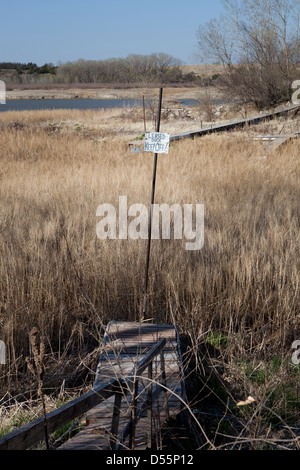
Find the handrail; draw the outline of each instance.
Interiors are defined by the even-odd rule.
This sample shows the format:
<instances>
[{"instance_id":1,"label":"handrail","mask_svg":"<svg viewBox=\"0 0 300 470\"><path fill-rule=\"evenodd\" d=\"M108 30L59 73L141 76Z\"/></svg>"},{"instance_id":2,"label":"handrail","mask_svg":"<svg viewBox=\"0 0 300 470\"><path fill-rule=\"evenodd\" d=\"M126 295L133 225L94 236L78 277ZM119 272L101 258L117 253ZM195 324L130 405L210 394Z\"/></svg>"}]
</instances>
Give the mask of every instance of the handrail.
<instances>
[{"instance_id":1,"label":"handrail","mask_svg":"<svg viewBox=\"0 0 300 470\"><path fill-rule=\"evenodd\" d=\"M51 412L46 415L47 430L49 434L54 432L58 428L70 422L85 413L113 395L117 395L122 387L127 387L130 391L135 380L135 376L139 375L151 364L153 360L163 349L166 343L166 339L162 338L157 344L153 346L146 356L139 361L139 362L125 378L118 377L92 389L91 391L67 403L61 407ZM44 418L41 417L23 426L0 438L0 450L24 450L33 446L38 442L44 440Z\"/></svg>"},{"instance_id":2,"label":"handrail","mask_svg":"<svg viewBox=\"0 0 300 470\"><path fill-rule=\"evenodd\" d=\"M134 381L135 377L136 376L140 376L153 360L160 352L164 347L166 343L166 338L162 338L159 342L157 342L143 359L141 359L137 366L133 368L131 372L128 374L124 380L125 383L132 381ZM131 388L130 386L129 384L129 388Z\"/></svg>"},{"instance_id":3,"label":"handrail","mask_svg":"<svg viewBox=\"0 0 300 470\"><path fill-rule=\"evenodd\" d=\"M148 396L141 405L139 409L134 418L132 417L130 421L126 425L122 431L117 441L114 439L114 449L116 450L125 449L124 443L126 439L132 432L132 427L134 427L142 416L145 409L149 408L149 401ZM149 386L151 389L151 397L154 396L156 401L162 391L166 393L166 390L157 384L155 387L155 390L152 390L151 378ZM156 378L155 383L159 382L159 380L163 378L163 374L161 374ZM168 414L168 409L166 406L167 416ZM132 447L134 447L134 443L132 443ZM136 422L133 422L133 418L134 420Z\"/></svg>"}]
</instances>

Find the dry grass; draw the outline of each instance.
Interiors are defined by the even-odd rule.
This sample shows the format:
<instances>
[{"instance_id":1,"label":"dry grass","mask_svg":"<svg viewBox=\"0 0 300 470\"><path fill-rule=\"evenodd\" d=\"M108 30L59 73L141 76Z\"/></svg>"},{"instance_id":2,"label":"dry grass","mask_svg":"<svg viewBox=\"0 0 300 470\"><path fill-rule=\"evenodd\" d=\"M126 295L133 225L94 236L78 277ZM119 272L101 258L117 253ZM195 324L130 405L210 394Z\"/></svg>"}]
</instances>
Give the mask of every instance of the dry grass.
<instances>
[{"instance_id":1,"label":"dry grass","mask_svg":"<svg viewBox=\"0 0 300 470\"><path fill-rule=\"evenodd\" d=\"M146 241L100 241L96 235L96 210L100 203L111 203L118 207L118 196L128 196L128 205L135 203L149 204L151 188L153 159L149 154L136 155L128 150L127 139L143 132L142 122L124 109L121 116L114 111L101 112L49 111L1 114L0 146L1 150L0 224L0 338L6 343L8 362L2 369L2 388L16 394L29 377L24 358L29 354L28 336L31 329L36 326L45 336L53 375L64 362L63 370L55 381L48 370L49 387L61 384L72 368L72 356L79 360L97 345L109 320L136 320L139 316L143 295ZM299 221L299 143L294 141L276 151L265 154L260 144L248 140L247 133L236 132L229 135L211 136L172 144L169 155L159 158L156 191L156 203L205 204L205 244L200 252L185 252L183 242L162 240L152 242L148 315L156 322L175 322L191 347L197 347L206 337L206 332L226 338L223 364L229 365L231 378L241 358L269 361L276 357L291 357L291 342L300 338L299 319L300 270L299 251L300 242ZM162 123L162 131L179 125L175 121ZM239 393L247 389L239 383Z\"/></svg>"}]
</instances>

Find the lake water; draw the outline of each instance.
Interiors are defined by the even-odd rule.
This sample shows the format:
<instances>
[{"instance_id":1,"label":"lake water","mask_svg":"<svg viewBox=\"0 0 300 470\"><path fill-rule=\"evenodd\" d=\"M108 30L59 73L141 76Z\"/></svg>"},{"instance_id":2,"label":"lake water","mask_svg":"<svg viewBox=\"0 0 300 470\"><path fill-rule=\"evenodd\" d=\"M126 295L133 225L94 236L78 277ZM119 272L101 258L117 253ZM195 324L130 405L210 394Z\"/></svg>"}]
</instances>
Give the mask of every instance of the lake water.
<instances>
[{"instance_id":1,"label":"lake water","mask_svg":"<svg viewBox=\"0 0 300 470\"><path fill-rule=\"evenodd\" d=\"M95 109L93 110L101 109L131 107L138 106L142 106L142 100L126 99L49 99L51 100L45 99L41 100L6 100L6 105L0 104L0 112L16 110L16 111L29 110L74 109ZM192 106L198 103L194 100L180 100L180 104L184 106Z\"/></svg>"}]
</instances>

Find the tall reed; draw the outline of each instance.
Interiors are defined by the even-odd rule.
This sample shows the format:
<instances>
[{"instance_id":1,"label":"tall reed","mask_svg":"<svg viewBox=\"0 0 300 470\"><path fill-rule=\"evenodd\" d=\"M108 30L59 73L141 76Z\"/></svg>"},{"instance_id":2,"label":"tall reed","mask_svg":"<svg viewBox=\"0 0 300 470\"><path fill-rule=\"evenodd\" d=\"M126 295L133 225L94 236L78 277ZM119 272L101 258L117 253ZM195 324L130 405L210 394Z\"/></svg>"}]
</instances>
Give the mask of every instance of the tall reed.
<instances>
[{"instance_id":1,"label":"tall reed","mask_svg":"<svg viewBox=\"0 0 300 470\"><path fill-rule=\"evenodd\" d=\"M72 352L78 355L95 336L100 340L103 328L109 320L135 320L139 316L143 295L146 240L99 240L96 235L96 209L102 203L110 203L118 207L118 198L123 195L128 197L128 206L134 203L150 204L153 159L151 154L136 155L128 150L127 140L121 139L95 141L72 133L52 133L47 126L36 126L32 115L28 114L27 126L12 127L4 120L0 136L1 159L0 224L0 337L6 344L10 378L25 370L23 358L28 354L28 337L31 329L37 326L54 352L62 353L72 334ZM181 333L194 340L209 329L223 332L229 339L235 352L245 350L267 355L290 348L292 342L300 336L299 323L300 240L299 223L299 175L298 142L292 142L276 152L265 154L259 144L248 141L246 137L234 133L228 136L212 136L172 144L169 155L160 157L158 164L155 203L205 204L205 240L203 248L197 252L186 252L183 240L154 240L151 249L148 314L156 322L176 322Z\"/></svg>"}]
</instances>

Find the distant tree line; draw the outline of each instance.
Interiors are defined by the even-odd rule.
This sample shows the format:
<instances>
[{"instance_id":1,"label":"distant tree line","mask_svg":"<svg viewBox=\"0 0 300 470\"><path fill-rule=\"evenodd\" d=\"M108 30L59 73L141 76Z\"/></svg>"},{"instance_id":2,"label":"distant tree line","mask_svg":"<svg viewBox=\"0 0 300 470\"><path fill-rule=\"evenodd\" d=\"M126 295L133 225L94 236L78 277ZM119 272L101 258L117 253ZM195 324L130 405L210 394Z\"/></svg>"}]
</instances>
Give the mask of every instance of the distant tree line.
<instances>
[{"instance_id":1,"label":"distant tree line","mask_svg":"<svg viewBox=\"0 0 300 470\"><path fill-rule=\"evenodd\" d=\"M19 74L25 73L34 74L53 74L53 76L56 72L57 67L50 63L49 64L47 63L41 66L37 66L37 64L31 62L27 63L4 62L0 62L0 70L7 71L15 71Z\"/></svg>"},{"instance_id":2,"label":"distant tree line","mask_svg":"<svg viewBox=\"0 0 300 470\"><path fill-rule=\"evenodd\" d=\"M115 58L104 60L87 60L81 59L70 62L62 63L57 66L50 64L46 64L40 67L31 62L26 64L6 62L0 63L0 71L3 73L10 72L10 81L17 81L23 83L29 83L41 81L47 81L53 83L80 83L84 84L95 83L121 83L125 84L142 83L173 83L192 82L200 80L193 72L185 74L180 67L181 61L165 53L154 53L156 54L144 55L131 54L125 58ZM200 86L210 82L205 83L201 80Z\"/></svg>"},{"instance_id":3,"label":"distant tree line","mask_svg":"<svg viewBox=\"0 0 300 470\"><path fill-rule=\"evenodd\" d=\"M97 61L95 60L86 60L80 59L74 62L68 62L59 66L57 72L57 77L62 81L72 83L129 83L147 83L152 82L169 83L173 83L185 81L192 81L196 79L195 74L189 74L185 75L179 67L180 61L172 56L162 53L147 55L140 55L132 54L125 58L110 59Z\"/></svg>"}]
</instances>

